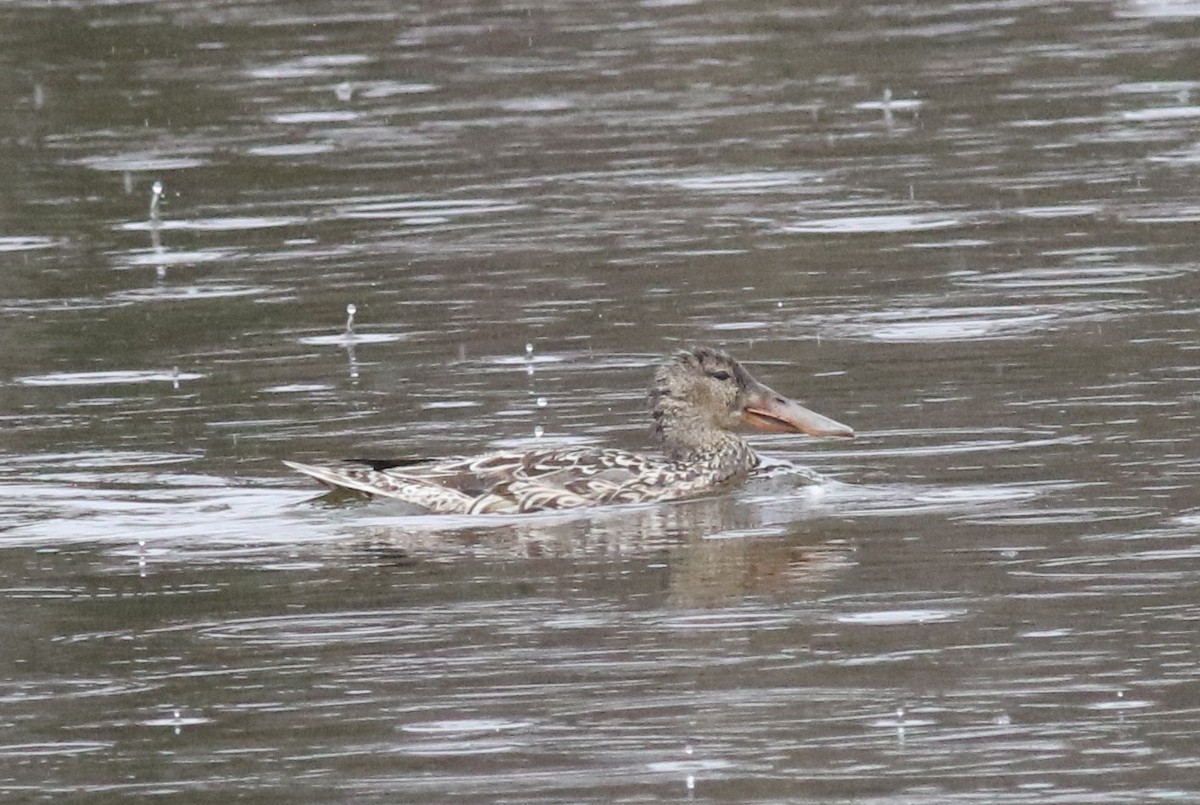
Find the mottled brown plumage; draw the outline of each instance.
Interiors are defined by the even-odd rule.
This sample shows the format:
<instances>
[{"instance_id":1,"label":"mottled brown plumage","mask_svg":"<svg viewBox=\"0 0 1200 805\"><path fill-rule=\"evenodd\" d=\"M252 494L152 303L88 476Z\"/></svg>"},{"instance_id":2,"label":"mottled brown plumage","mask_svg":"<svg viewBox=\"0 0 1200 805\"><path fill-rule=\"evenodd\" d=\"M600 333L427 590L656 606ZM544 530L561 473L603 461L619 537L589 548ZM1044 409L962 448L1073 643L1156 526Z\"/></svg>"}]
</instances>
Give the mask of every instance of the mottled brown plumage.
<instances>
[{"instance_id":1,"label":"mottled brown plumage","mask_svg":"<svg viewBox=\"0 0 1200 805\"><path fill-rule=\"evenodd\" d=\"M476 457L377 469L368 467L324 467L288 462L284 464L333 487L404 500L435 513L507 514L602 505L673 500L692 496L747 474L759 464L758 455L734 430L743 425L774 432L799 432L828 436L853 436L851 428L806 409L755 380L735 359L706 346L677 353L658 368L651 391L652 428L664 455L652 456L611 448L575 447L495 452Z\"/></svg>"}]
</instances>

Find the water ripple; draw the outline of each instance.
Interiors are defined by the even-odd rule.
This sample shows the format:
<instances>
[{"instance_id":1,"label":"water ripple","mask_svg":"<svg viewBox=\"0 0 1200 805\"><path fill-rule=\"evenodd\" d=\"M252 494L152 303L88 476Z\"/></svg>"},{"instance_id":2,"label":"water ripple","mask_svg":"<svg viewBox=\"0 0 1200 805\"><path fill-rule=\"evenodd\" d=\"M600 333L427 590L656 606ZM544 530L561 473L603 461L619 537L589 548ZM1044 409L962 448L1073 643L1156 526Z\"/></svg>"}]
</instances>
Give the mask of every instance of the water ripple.
<instances>
[{"instance_id":1,"label":"water ripple","mask_svg":"<svg viewBox=\"0 0 1200 805\"><path fill-rule=\"evenodd\" d=\"M232 215L216 217L185 219L170 219L159 221L139 221L120 224L116 228L123 231L164 231L231 232L297 226L306 223L307 219L295 216L270 216Z\"/></svg>"},{"instance_id":2,"label":"water ripple","mask_svg":"<svg viewBox=\"0 0 1200 805\"><path fill-rule=\"evenodd\" d=\"M73 757L78 755L110 751L115 744L111 742L88 741L58 741L33 743L0 745L0 757L13 758L41 758L57 756Z\"/></svg>"},{"instance_id":3,"label":"water ripple","mask_svg":"<svg viewBox=\"0 0 1200 805\"><path fill-rule=\"evenodd\" d=\"M357 644L388 643L399 640L410 642L428 638L432 633L428 625L404 623L404 612L383 613L375 612L362 613L343 612L332 615L301 615L230 621L198 629L199 633L209 638L235 641L243 643L304 648L347 642Z\"/></svg>"},{"instance_id":4,"label":"water ripple","mask_svg":"<svg viewBox=\"0 0 1200 805\"><path fill-rule=\"evenodd\" d=\"M1131 264L1124 261L1120 266L1079 265L1063 268L1034 268L961 277L960 282L1011 290L1050 291L1056 290L1071 291L1082 289L1094 289L1100 291L1110 291L1132 284L1158 281L1175 278L1185 274L1185 269Z\"/></svg>"},{"instance_id":5,"label":"water ripple","mask_svg":"<svg viewBox=\"0 0 1200 805\"><path fill-rule=\"evenodd\" d=\"M54 238L30 236L0 236L0 253L7 252L19 252L52 248L59 244Z\"/></svg>"},{"instance_id":6,"label":"water ripple","mask_svg":"<svg viewBox=\"0 0 1200 805\"><path fill-rule=\"evenodd\" d=\"M266 297L277 293L276 289L264 286L242 286L230 283L212 283L201 285L161 285L145 288L130 289L114 293L108 298L117 302L138 302L177 301L230 298L251 296Z\"/></svg>"},{"instance_id":7,"label":"water ripple","mask_svg":"<svg viewBox=\"0 0 1200 805\"><path fill-rule=\"evenodd\" d=\"M877 234L919 232L951 228L965 225L971 221L967 216L942 213L897 213L885 215L866 215L808 219L780 226L782 232L805 234Z\"/></svg>"},{"instance_id":8,"label":"water ripple","mask_svg":"<svg viewBox=\"0 0 1200 805\"><path fill-rule=\"evenodd\" d=\"M858 612L835 616L836 622L856 625L885 626L920 624L962 620L968 613L966 609L890 609Z\"/></svg>"},{"instance_id":9,"label":"water ripple","mask_svg":"<svg viewBox=\"0 0 1200 805\"><path fill-rule=\"evenodd\" d=\"M1060 322L1111 318L1122 312L1118 308L1102 309L1090 304L1072 304L947 306L939 308L915 305L891 311L865 312L852 319L845 317L829 317L824 329L829 333L842 338L865 339L896 343L938 341L989 340L1019 338L1051 327Z\"/></svg>"},{"instance_id":10,"label":"water ripple","mask_svg":"<svg viewBox=\"0 0 1200 805\"><path fill-rule=\"evenodd\" d=\"M157 383L162 382L176 384L180 382L201 379L207 376L203 373L159 370L120 370L114 371L79 372L63 372L17 377L16 382L30 386L91 386Z\"/></svg>"}]
</instances>

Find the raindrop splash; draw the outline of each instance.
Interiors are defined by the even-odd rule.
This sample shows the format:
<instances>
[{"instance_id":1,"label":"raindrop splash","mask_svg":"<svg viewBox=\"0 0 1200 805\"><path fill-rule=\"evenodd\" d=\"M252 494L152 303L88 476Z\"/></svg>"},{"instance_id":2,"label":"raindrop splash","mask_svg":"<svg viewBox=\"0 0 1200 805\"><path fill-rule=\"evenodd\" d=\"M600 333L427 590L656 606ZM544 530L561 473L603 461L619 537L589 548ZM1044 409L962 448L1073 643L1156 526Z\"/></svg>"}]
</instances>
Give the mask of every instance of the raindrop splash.
<instances>
[{"instance_id":1,"label":"raindrop splash","mask_svg":"<svg viewBox=\"0 0 1200 805\"><path fill-rule=\"evenodd\" d=\"M152 190L149 208L149 214L151 221L156 222L160 220L160 206L164 191L164 187L161 181L155 181L152 185L151 190Z\"/></svg>"}]
</instances>

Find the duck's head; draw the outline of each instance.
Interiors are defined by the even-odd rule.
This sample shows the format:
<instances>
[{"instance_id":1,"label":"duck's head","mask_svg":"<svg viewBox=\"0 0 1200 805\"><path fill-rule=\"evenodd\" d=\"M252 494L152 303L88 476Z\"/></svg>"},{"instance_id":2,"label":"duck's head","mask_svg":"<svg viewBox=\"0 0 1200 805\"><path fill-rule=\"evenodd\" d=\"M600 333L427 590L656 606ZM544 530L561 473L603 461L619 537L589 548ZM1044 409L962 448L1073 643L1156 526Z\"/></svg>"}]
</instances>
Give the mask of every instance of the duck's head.
<instances>
[{"instance_id":1,"label":"duck's head","mask_svg":"<svg viewBox=\"0 0 1200 805\"><path fill-rule=\"evenodd\" d=\"M709 347L698 347L678 353L658 368L651 394L654 428L671 454L702 451L721 438L721 434L731 432L745 426L769 432L802 433L817 436L851 437L855 434L850 427L808 409L798 403L779 394L755 379L732 357Z\"/></svg>"}]
</instances>

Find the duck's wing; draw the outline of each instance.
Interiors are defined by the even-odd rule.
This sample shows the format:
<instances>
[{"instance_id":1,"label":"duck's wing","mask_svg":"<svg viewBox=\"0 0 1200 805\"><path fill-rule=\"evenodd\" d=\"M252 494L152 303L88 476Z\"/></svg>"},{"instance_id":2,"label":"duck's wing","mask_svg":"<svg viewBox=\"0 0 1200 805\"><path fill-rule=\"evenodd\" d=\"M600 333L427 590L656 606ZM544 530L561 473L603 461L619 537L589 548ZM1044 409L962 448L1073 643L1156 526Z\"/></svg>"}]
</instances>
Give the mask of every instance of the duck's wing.
<instances>
[{"instance_id":1,"label":"duck's wing","mask_svg":"<svg viewBox=\"0 0 1200 805\"><path fill-rule=\"evenodd\" d=\"M452 488L416 476L402 475L394 471L383 471L365 467L329 467L284 461L285 466L311 477L332 488L348 489L373 496L396 498L415 504L435 513L459 513L468 511L473 501L469 496Z\"/></svg>"},{"instance_id":2,"label":"duck's wing","mask_svg":"<svg viewBox=\"0 0 1200 805\"><path fill-rule=\"evenodd\" d=\"M623 489L643 478L663 461L625 451L584 447L496 453L458 462L433 466L424 478L472 498L469 513L519 513L556 509L569 509L612 503ZM412 474L410 470L388 470L389 475Z\"/></svg>"},{"instance_id":3,"label":"duck's wing","mask_svg":"<svg viewBox=\"0 0 1200 805\"><path fill-rule=\"evenodd\" d=\"M285 462L290 467L330 486L350 489L370 495L402 499L437 513L519 513L550 509L567 509L631 500L625 493L632 486L645 486L644 481L662 469L663 461L616 449L568 448L518 452L498 452L476 457L376 470L368 467L325 467Z\"/></svg>"}]
</instances>

